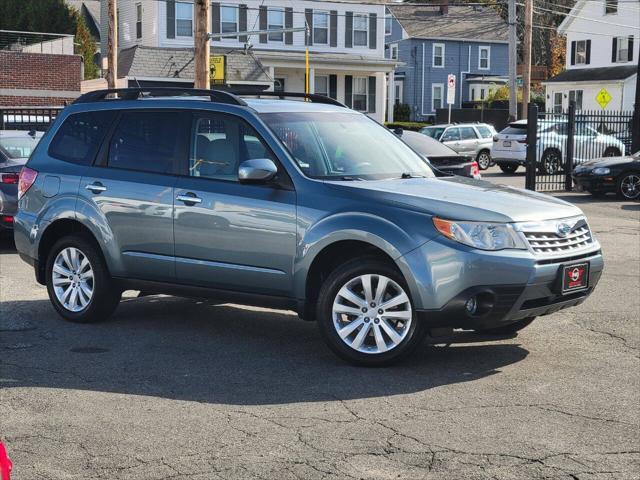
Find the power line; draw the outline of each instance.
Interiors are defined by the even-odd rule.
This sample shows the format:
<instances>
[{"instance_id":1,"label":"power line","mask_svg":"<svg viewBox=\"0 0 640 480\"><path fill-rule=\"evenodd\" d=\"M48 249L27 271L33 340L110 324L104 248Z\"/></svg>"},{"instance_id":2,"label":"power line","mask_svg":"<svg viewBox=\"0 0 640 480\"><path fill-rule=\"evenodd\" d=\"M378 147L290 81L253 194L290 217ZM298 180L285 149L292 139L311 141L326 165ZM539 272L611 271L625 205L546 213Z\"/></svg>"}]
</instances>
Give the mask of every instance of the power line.
<instances>
[{"instance_id":1,"label":"power line","mask_svg":"<svg viewBox=\"0 0 640 480\"><path fill-rule=\"evenodd\" d=\"M565 12L557 11L558 10L547 9L543 7L536 7L536 9L541 11L553 13L559 15L563 15L569 17L580 19L588 21L595 23L603 24L607 25L628 28L634 28L630 25L619 24L602 20L595 19L581 16ZM524 6L524 4L518 3L519 6Z\"/></svg>"}]
</instances>

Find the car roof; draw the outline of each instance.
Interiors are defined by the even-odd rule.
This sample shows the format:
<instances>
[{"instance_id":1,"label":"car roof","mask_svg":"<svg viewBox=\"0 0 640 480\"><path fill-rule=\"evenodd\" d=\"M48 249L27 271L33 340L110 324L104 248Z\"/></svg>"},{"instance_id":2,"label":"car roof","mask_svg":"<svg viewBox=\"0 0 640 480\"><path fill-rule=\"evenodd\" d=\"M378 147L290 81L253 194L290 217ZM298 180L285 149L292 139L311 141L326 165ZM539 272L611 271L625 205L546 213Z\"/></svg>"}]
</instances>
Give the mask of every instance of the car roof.
<instances>
[{"instance_id":1,"label":"car roof","mask_svg":"<svg viewBox=\"0 0 640 480\"><path fill-rule=\"evenodd\" d=\"M441 124L437 124L424 127L425 128L440 128L457 127L478 126L490 126L489 124L481 122L459 122L461 123Z\"/></svg>"}]
</instances>

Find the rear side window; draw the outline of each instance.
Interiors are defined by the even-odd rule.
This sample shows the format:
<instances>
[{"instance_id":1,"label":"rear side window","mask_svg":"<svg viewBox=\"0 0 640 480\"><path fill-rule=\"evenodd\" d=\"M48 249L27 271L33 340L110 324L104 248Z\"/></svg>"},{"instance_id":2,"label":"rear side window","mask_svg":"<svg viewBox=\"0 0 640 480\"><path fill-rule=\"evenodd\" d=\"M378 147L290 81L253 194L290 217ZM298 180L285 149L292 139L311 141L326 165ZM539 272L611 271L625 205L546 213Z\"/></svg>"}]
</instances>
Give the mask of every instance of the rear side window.
<instances>
[{"instance_id":1,"label":"rear side window","mask_svg":"<svg viewBox=\"0 0 640 480\"><path fill-rule=\"evenodd\" d=\"M85 165L91 164L109 127L115 116L115 111L93 111L73 114L66 118L51 142L48 152L49 156L68 162Z\"/></svg>"},{"instance_id":2,"label":"rear side window","mask_svg":"<svg viewBox=\"0 0 640 480\"><path fill-rule=\"evenodd\" d=\"M476 139L477 137L476 133L472 127L461 127L460 130L461 139L463 140L467 140Z\"/></svg>"},{"instance_id":3,"label":"rear side window","mask_svg":"<svg viewBox=\"0 0 640 480\"><path fill-rule=\"evenodd\" d=\"M478 132L482 138L488 138L493 136L493 134L489 128L485 126L480 125L476 127L476 128Z\"/></svg>"},{"instance_id":4,"label":"rear side window","mask_svg":"<svg viewBox=\"0 0 640 480\"><path fill-rule=\"evenodd\" d=\"M123 112L118 124L109 143L108 167L156 173L177 173L177 167L181 161L186 160L188 150L186 142L185 127L188 121L188 114L176 111L149 111Z\"/></svg>"}]
</instances>

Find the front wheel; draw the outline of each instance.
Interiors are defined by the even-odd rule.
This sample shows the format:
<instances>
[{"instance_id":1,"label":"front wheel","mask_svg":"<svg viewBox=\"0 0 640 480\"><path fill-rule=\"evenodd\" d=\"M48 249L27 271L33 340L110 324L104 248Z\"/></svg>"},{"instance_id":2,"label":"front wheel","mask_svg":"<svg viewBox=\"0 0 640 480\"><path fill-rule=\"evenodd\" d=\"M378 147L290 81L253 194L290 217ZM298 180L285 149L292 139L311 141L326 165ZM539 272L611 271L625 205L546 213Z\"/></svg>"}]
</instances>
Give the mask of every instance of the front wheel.
<instances>
[{"instance_id":1,"label":"front wheel","mask_svg":"<svg viewBox=\"0 0 640 480\"><path fill-rule=\"evenodd\" d=\"M620 198L627 200L636 200L640 199L640 172L629 172L621 175L617 183L617 193Z\"/></svg>"},{"instance_id":2,"label":"front wheel","mask_svg":"<svg viewBox=\"0 0 640 480\"><path fill-rule=\"evenodd\" d=\"M505 163L500 163L498 164L499 168L503 171L501 172L511 174L513 173L518 169L518 165L517 164Z\"/></svg>"},{"instance_id":3,"label":"front wheel","mask_svg":"<svg viewBox=\"0 0 640 480\"><path fill-rule=\"evenodd\" d=\"M542 157L541 162L541 168L544 173L548 175L553 175L559 172L561 168L562 164L562 159L561 155L559 151L554 149L550 149L545 151Z\"/></svg>"},{"instance_id":4,"label":"front wheel","mask_svg":"<svg viewBox=\"0 0 640 480\"><path fill-rule=\"evenodd\" d=\"M366 366L381 366L388 365L411 353L424 337L424 330L417 320L409 292L403 277L392 265L372 257L366 257L347 262L332 272L322 284L317 303L317 318L321 334L331 349L340 357L354 364Z\"/></svg>"},{"instance_id":5,"label":"front wheel","mask_svg":"<svg viewBox=\"0 0 640 480\"><path fill-rule=\"evenodd\" d=\"M482 150L477 156L476 160L478 164L479 169L482 170L486 170L491 164L491 156L489 152L485 150Z\"/></svg>"},{"instance_id":6,"label":"front wheel","mask_svg":"<svg viewBox=\"0 0 640 480\"><path fill-rule=\"evenodd\" d=\"M479 333L493 335L503 335L514 334L528 326L534 321L536 317L528 317L507 325L500 327L475 330Z\"/></svg>"},{"instance_id":7,"label":"front wheel","mask_svg":"<svg viewBox=\"0 0 640 480\"><path fill-rule=\"evenodd\" d=\"M96 322L108 318L116 308L121 297L121 291L115 288L103 258L94 245L86 239L80 236L68 236L57 241L51 249L46 262L46 284L49 297L57 312L65 319L73 322L84 323Z\"/></svg>"}]
</instances>

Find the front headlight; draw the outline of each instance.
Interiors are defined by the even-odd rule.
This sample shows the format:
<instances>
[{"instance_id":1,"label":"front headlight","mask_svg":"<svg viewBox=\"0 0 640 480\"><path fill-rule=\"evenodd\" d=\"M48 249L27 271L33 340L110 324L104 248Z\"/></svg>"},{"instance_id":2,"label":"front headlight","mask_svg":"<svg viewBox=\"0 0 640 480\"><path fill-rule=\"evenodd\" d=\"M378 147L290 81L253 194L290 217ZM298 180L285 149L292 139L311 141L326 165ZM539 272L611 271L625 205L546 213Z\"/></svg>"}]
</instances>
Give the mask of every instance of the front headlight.
<instances>
[{"instance_id":1,"label":"front headlight","mask_svg":"<svg viewBox=\"0 0 640 480\"><path fill-rule=\"evenodd\" d=\"M523 249L527 249L527 247L512 225L504 223L493 223L458 221L454 221L433 217L433 222L436 229L447 238L472 247L484 250Z\"/></svg>"},{"instance_id":2,"label":"front headlight","mask_svg":"<svg viewBox=\"0 0 640 480\"><path fill-rule=\"evenodd\" d=\"M600 167L593 169L592 173L595 175L606 175L610 174L610 169L605 167Z\"/></svg>"}]
</instances>

